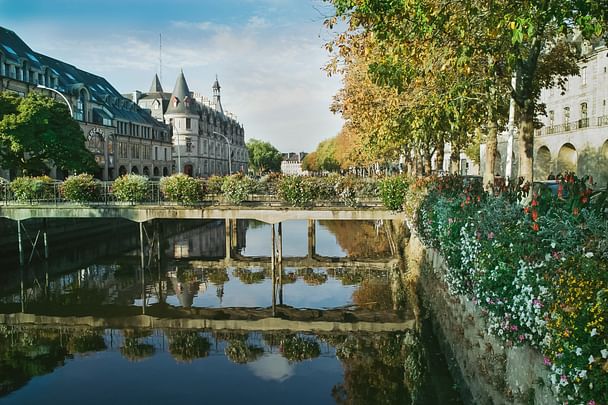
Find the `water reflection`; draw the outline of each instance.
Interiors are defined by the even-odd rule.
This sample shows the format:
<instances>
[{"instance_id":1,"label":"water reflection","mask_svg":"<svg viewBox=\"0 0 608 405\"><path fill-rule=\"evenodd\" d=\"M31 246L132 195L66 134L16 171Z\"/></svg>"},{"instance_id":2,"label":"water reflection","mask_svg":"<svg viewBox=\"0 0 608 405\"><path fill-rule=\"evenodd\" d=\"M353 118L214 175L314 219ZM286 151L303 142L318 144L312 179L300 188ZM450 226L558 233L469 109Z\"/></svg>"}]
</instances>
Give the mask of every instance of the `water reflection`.
<instances>
[{"instance_id":1,"label":"water reflection","mask_svg":"<svg viewBox=\"0 0 608 405\"><path fill-rule=\"evenodd\" d=\"M315 362L332 363L328 377L333 383L326 395L330 394L337 403L410 403L423 393L425 370L424 365L418 358L422 352L419 337L412 331L380 334L292 333L284 331L260 332L185 330L133 329L117 330L11 327L4 326L0 330L0 395L7 395L21 388L18 394L9 399L28 398L35 386L22 388L32 378L51 373L58 367L70 368L87 361L90 353L115 353L132 363L161 362L167 376L177 367L189 369L210 357L222 357L228 361L221 363L223 369L217 378L236 367L247 365L246 374L263 381L285 382L307 374L306 368L315 368ZM124 365L113 374L96 381L84 380L74 389L78 392L86 392L90 385L104 385L110 380L132 373L132 367ZM164 387L151 384L141 398L154 398L155 393ZM98 356L97 362L118 362L118 357L113 356ZM285 402L298 401L297 397L286 393ZM230 403L230 392L224 392L225 398ZM67 388L71 383L66 381L61 383ZM214 381L206 381L212 385Z\"/></svg>"},{"instance_id":2,"label":"water reflection","mask_svg":"<svg viewBox=\"0 0 608 405\"><path fill-rule=\"evenodd\" d=\"M149 224L142 231L142 244L69 270L62 266L32 266L10 274L0 293L0 394L6 402L79 402L104 403L109 401L134 402L175 402L177 391L181 401L200 401L202 394L209 403L330 403L353 404L386 403L457 403L448 382L444 393L430 389L429 380L443 374L442 363L428 367L426 343L415 320L392 255L396 251L391 229L379 223L323 222L316 224L311 238L311 224L301 221L283 224L283 262L271 262L270 225L251 222L208 221L201 223L175 221ZM130 229L127 240L137 240L138 229Z\"/></svg>"}]
</instances>

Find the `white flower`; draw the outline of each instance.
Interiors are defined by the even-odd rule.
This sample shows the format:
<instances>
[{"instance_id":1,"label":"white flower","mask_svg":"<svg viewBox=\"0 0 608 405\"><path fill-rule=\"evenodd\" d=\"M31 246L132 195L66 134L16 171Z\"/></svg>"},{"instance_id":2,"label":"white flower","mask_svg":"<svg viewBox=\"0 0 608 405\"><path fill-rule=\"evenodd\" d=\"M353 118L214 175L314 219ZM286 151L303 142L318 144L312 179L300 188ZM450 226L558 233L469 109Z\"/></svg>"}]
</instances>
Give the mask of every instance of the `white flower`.
<instances>
[{"instance_id":1,"label":"white flower","mask_svg":"<svg viewBox=\"0 0 608 405\"><path fill-rule=\"evenodd\" d=\"M589 364L593 364L591 363L595 362L595 360L593 356L594 355L590 355L588 359Z\"/></svg>"},{"instance_id":2,"label":"white flower","mask_svg":"<svg viewBox=\"0 0 608 405\"><path fill-rule=\"evenodd\" d=\"M588 258L592 258L594 256L593 252L588 252L584 255Z\"/></svg>"},{"instance_id":3,"label":"white flower","mask_svg":"<svg viewBox=\"0 0 608 405\"><path fill-rule=\"evenodd\" d=\"M606 359L607 357L608 359L608 349L602 349L600 352L602 356L602 358Z\"/></svg>"},{"instance_id":4,"label":"white flower","mask_svg":"<svg viewBox=\"0 0 608 405\"><path fill-rule=\"evenodd\" d=\"M577 347L575 351L575 352L577 356L581 356L583 352L582 348L578 347Z\"/></svg>"},{"instance_id":5,"label":"white flower","mask_svg":"<svg viewBox=\"0 0 608 405\"><path fill-rule=\"evenodd\" d=\"M593 328L590 333L591 338L592 337L598 334L597 329L595 328Z\"/></svg>"},{"instance_id":6,"label":"white flower","mask_svg":"<svg viewBox=\"0 0 608 405\"><path fill-rule=\"evenodd\" d=\"M587 370L583 370L579 372L578 375L581 378L586 378L587 374Z\"/></svg>"}]
</instances>

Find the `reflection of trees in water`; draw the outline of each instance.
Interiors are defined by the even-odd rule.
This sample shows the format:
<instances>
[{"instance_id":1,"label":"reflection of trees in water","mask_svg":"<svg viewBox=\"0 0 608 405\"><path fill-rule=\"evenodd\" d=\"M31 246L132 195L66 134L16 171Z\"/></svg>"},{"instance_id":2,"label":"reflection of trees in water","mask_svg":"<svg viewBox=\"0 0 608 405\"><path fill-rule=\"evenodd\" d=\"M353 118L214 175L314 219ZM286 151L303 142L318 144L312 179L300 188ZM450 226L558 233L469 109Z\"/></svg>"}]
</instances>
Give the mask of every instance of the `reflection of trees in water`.
<instances>
[{"instance_id":1,"label":"reflection of trees in water","mask_svg":"<svg viewBox=\"0 0 608 405\"><path fill-rule=\"evenodd\" d=\"M375 258L390 256L390 244L385 232L385 226L377 230L374 222L366 221L320 221L319 223L328 229L331 233L335 235L337 241L341 248L347 252L349 257L356 258Z\"/></svg>"},{"instance_id":2,"label":"reflection of trees in water","mask_svg":"<svg viewBox=\"0 0 608 405\"><path fill-rule=\"evenodd\" d=\"M237 277L242 283L247 284L257 284L263 282L265 278L265 274L264 270L257 270L237 268L233 271L233 275Z\"/></svg>"},{"instance_id":3,"label":"reflection of trees in water","mask_svg":"<svg viewBox=\"0 0 608 405\"><path fill-rule=\"evenodd\" d=\"M282 338L279 347L282 355L290 362L297 362L318 357L320 354L320 348L319 344L314 337L305 337L300 335L292 334Z\"/></svg>"},{"instance_id":4,"label":"reflection of trees in water","mask_svg":"<svg viewBox=\"0 0 608 405\"><path fill-rule=\"evenodd\" d=\"M260 347L253 345L249 344L245 341L241 340L233 340L228 343L225 349L225 355L233 362L239 364L243 364L254 361L263 355L264 349Z\"/></svg>"},{"instance_id":5,"label":"reflection of trees in water","mask_svg":"<svg viewBox=\"0 0 608 405\"><path fill-rule=\"evenodd\" d=\"M375 310L393 310L393 303L391 290L385 280L384 281L373 279L365 279L360 284L358 288L353 292L352 297L353 303L357 306Z\"/></svg>"},{"instance_id":6,"label":"reflection of trees in water","mask_svg":"<svg viewBox=\"0 0 608 405\"><path fill-rule=\"evenodd\" d=\"M69 355L67 349L62 345L59 330L49 330L23 331L15 328L0 326L0 396L4 396L22 387L33 377L50 373L56 368L63 365L65 360Z\"/></svg>"},{"instance_id":7,"label":"reflection of trees in water","mask_svg":"<svg viewBox=\"0 0 608 405\"><path fill-rule=\"evenodd\" d=\"M83 354L91 352L102 351L106 349L106 345L103 336L103 330L85 329L86 330L77 331L69 338L67 347L69 352Z\"/></svg>"},{"instance_id":8,"label":"reflection of trees in water","mask_svg":"<svg viewBox=\"0 0 608 405\"><path fill-rule=\"evenodd\" d=\"M204 272L209 282L210 282L216 286L222 285L229 281L229 277L226 268L219 268L217 269L208 269L204 270Z\"/></svg>"},{"instance_id":9,"label":"reflection of trees in water","mask_svg":"<svg viewBox=\"0 0 608 405\"><path fill-rule=\"evenodd\" d=\"M208 356L210 348L210 344L208 338L201 336L197 331L171 331L169 334L169 350L175 360L182 362L190 362L196 359Z\"/></svg>"},{"instance_id":10,"label":"reflection of trees in water","mask_svg":"<svg viewBox=\"0 0 608 405\"><path fill-rule=\"evenodd\" d=\"M124 341L122 346L120 347L120 351L123 356L129 360L135 362L140 361L152 356L155 352L154 346L150 344L141 341L141 339L152 335L152 329L125 329L123 332Z\"/></svg>"},{"instance_id":11,"label":"reflection of trees in water","mask_svg":"<svg viewBox=\"0 0 608 405\"><path fill-rule=\"evenodd\" d=\"M309 285L322 285L327 281L328 277L325 272L317 271L313 269L303 269L301 272L303 275L304 282Z\"/></svg>"},{"instance_id":12,"label":"reflection of trees in water","mask_svg":"<svg viewBox=\"0 0 608 405\"><path fill-rule=\"evenodd\" d=\"M421 398L421 391L424 381L424 353L420 340L415 332L408 331L399 333L354 335L326 335L321 338L336 347L336 354L342 363L344 370L344 382L333 387L332 395L338 404L368 404L417 403Z\"/></svg>"}]
</instances>

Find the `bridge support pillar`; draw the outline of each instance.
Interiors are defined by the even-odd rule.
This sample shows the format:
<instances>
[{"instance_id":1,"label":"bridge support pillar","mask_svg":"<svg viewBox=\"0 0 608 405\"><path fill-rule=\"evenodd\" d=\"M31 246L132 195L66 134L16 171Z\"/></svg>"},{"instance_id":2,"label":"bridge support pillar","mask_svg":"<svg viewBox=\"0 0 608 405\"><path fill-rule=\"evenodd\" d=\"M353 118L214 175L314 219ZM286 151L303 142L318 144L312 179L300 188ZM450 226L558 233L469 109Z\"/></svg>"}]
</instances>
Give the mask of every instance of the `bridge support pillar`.
<instances>
[{"instance_id":1,"label":"bridge support pillar","mask_svg":"<svg viewBox=\"0 0 608 405\"><path fill-rule=\"evenodd\" d=\"M311 259L313 258L316 252L316 221L314 220L308 220L308 258Z\"/></svg>"},{"instance_id":2,"label":"bridge support pillar","mask_svg":"<svg viewBox=\"0 0 608 405\"><path fill-rule=\"evenodd\" d=\"M280 267L282 263L283 250L282 249L282 224L280 221L278 224L278 237L277 256L277 260Z\"/></svg>"},{"instance_id":3,"label":"bridge support pillar","mask_svg":"<svg viewBox=\"0 0 608 405\"><path fill-rule=\"evenodd\" d=\"M44 254L45 260L49 261L48 260L49 256L49 251L47 233L47 220L45 217L43 220L43 236L44 250Z\"/></svg>"},{"instance_id":4,"label":"bridge support pillar","mask_svg":"<svg viewBox=\"0 0 608 405\"><path fill-rule=\"evenodd\" d=\"M225 256L226 260L230 260L231 258L231 252L232 248L231 239L231 220L227 218L225 220Z\"/></svg>"},{"instance_id":5,"label":"bridge support pillar","mask_svg":"<svg viewBox=\"0 0 608 405\"><path fill-rule=\"evenodd\" d=\"M19 262L21 268L25 265L25 254L23 245L23 241L21 229L22 229L21 221L17 220L18 233L18 237L19 257Z\"/></svg>"}]
</instances>

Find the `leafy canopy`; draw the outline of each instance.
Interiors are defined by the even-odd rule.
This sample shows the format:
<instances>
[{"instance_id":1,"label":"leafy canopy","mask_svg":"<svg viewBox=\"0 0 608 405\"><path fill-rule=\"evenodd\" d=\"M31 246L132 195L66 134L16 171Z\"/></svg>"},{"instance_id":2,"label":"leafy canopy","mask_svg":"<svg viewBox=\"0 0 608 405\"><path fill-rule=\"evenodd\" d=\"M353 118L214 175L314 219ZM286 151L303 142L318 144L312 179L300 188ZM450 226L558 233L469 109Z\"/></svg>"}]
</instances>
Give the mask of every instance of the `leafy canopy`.
<instances>
[{"instance_id":1,"label":"leafy canopy","mask_svg":"<svg viewBox=\"0 0 608 405\"><path fill-rule=\"evenodd\" d=\"M66 106L48 97L32 92L25 97L18 97L8 92L0 93L0 166L5 169L14 169L23 174L38 175L49 172L51 166L55 166L63 171L93 172L99 169L92 154L86 149L84 135L78 123L72 119Z\"/></svg>"},{"instance_id":2,"label":"leafy canopy","mask_svg":"<svg viewBox=\"0 0 608 405\"><path fill-rule=\"evenodd\" d=\"M282 157L280 153L271 143L255 139L251 139L246 144L249 154L249 162L250 166L256 173L260 174L271 171L280 173Z\"/></svg>"}]
</instances>

